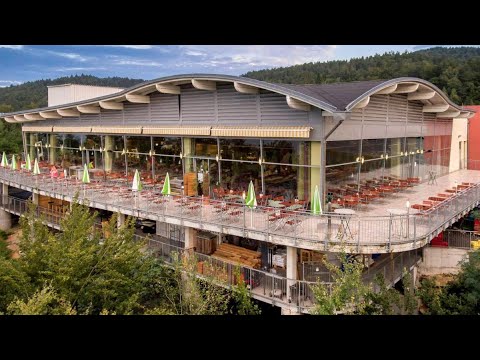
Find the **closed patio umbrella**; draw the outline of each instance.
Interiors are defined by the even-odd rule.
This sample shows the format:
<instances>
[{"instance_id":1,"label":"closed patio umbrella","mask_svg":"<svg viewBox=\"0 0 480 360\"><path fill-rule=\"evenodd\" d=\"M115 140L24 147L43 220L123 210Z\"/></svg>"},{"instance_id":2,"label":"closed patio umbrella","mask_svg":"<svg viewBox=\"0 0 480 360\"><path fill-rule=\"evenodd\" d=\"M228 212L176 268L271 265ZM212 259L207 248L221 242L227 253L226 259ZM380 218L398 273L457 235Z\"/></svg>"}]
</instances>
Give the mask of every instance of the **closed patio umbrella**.
<instances>
[{"instance_id":1,"label":"closed patio umbrella","mask_svg":"<svg viewBox=\"0 0 480 360\"><path fill-rule=\"evenodd\" d=\"M143 185L142 185L140 176L138 170L138 168L135 172L132 185L132 190L135 191L140 191L143 189Z\"/></svg>"},{"instance_id":2,"label":"closed patio umbrella","mask_svg":"<svg viewBox=\"0 0 480 360\"><path fill-rule=\"evenodd\" d=\"M322 214L321 203L318 187L318 185L316 185L313 198L312 205L312 210L313 214L317 215Z\"/></svg>"},{"instance_id":3,"label":"closed patio umbrella","mask_svg":"<svg viewBox=\"0 0 480 360\"><path fill-rule=\"evenodd\" d=\"M16 170L17 166L15 156L16 155L12 155L11 169L14 170Z\"/></svg>"},{"instance_id":4,"label":"closed patio umbrella","mask_svg":"<svg viewBox=\"0 0 480 360\"><path fill-rule=\"evenodd\" d=\"M25 169L28 171L32 171L32 168L30 156L31 155L27 154L26 163Z\"/></svg>"},{"instance_id":5,"label":"closed patio umbrella","mask_svg":"<svg viewBox=\"0 0 480 360\"><path fill-rule=\"evenodd\" d=\"M164 195L169 195L171 194L171 190L169 177L169 173L167 172L164 183L161 193Z\"/></svg>"},{"instance_id":6,"label":"closed patio umbrella","mask_svg":"<svg viewBox=\"0 0 480 360\"><path fill-rule=\"evenodd\" d=\"M40 173L40 171L38 161L36 157L34 163L33 175L39 175Z\"/></svg>"},{"instance_id":7,"label":"closed patio umbrella","mask_svg":"<svg viewBox=\"0 0 480 360\"><path fill-rule=\"evenodd\" d=\"M6 154L4 151L3 154L0 166L3 167L7 167L8 165L8 161L6 155Z\"/></svg>"}]
</instances>

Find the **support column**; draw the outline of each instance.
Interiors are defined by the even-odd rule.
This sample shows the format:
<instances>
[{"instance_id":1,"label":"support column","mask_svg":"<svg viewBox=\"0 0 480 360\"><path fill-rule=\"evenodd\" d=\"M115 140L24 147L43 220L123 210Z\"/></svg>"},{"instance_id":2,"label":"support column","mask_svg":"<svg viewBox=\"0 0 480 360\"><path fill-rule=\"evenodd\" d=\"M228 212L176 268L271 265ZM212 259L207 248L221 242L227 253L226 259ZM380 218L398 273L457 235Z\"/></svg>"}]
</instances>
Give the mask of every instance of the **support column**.
<instances>
[{"instance_id":1,"label":"support column","mask_svg":"<svg viewBox=\"0 0 480 360\"><path fill-rule=\"evenodd\" d=\"M292 289L296 284L296 280L298 279L297 268L298 256L297 252L297 248L293 247L287 246L287 265L286 269L287 283L287 298L289 302L296 303L297 298L299 289L297 285L296 292L292 293Z\"/></svg>"},{"instance_id":2,"label":"support column","mask_svg":"<svg viewBox=\"0 0 480 360\"><path fill-rule=\"evenodd\" d=\"M125 214L120 213L116 214L118 215L117 220L117 227L119 228L124 225L125 221Z\"/></svg>"},{"instance_id":3,"label":"support column","mask_svg":"<svg viewBox=\"0 0 480 360\"><path fill-rule=\"evenodd\" d=\"M35 159L37 154L36 153L35 143L37 142L37 135L33 133L30 133L29 136L29 150L31 161L35 161L33 160Z\"/></svg>"},{"instance_id":4,"label":"support column","mask_svg":"<svg viewBox=\"0 0 480 360\"><path fill-rule=\"evenodd\" d=\"M2 209L0 209L0 230L6 231L10 229L12 224L11 218L11 214L6 211Z\"/></svg>"},{"instance_id":5,"label":"support column","mask_svg":"<svg viewBox=\"0 0 480 360\"><path fill-rule=\"evenodd\" d=\"M112 170L113 159L113 155L114 145L113 136L109 135L106 135L104 139L104 145L105 149L104 156L105 162L104 167L105 165L105 171L108 172Z\"/></svg>"},{"instance_id":6,"label":"support column","mask_svg":"<svg viewBox=\"0 0 480 360\"><path fill-rule=\"evenodd\" d=\"M35 205L39 205L39 194L34 192L32 192L32 201Z\"/></svg>"},{"instance_id":7,"label":"support column","mask_svg":"<svg viewBox=\"0 0 480 360\"><path fill-rule=\"evenodd\" d=\"M6 205L8 204L8 184L3 183L2 186L2 203Z\"/></svg>"},{"instance_id":8,"label":"support column","mask_svg":"<svg viewBox=\"0 0 480 360\"><path fill-rule=\"evenodd\" d=\"M55 165L57 158L56 160L56 156L57 148L56 150L57 143L57 139L55 135L56 134L53 134L49 136L50 143L49 154L49 161L50 165Z\"/></svg>"},{"instance_id":9,"label":"support column","mask_svg":"<svg viewBox=\"0 0 480 360\"><path fill-rule=\"evenodd\" d=\"M195 245L195 228L185 227L185 249L187 250L192 249L192 252Z\"/></svg>"},{"instance_id":10,"label":"support column","mask_svg":"<svg viewBox=\"0 0 480 360\"><path fill-rule=\"evenodd\" d=\"M303 167L304 166L299 166L297 169L297 196L299 200L307 200L305 197L305 189L307 184L306 183L307 180L305 174L307 168ZM299 156L298 160L298 164L301 165L305 165L305 144L304 142L300 142L297 146L297 152Z\"/></svg>"},{"instance_id":11,"label":"support column","mask_svg":"<svg viewBox=\"0 0 480 360\"><path fill-rule=\"evenodd\" d=\"M310 150L310 164L313 166L319 166L316 168L312 167L310 173L310 205L313 201L314 190L315 192L315 186L319 187L320 196L323 200L322 194L323 195L321 175L321 143L312 140ZM323 210L323 203L322 208Z\"/></svg>"},{"instance_id":12,"label":"support column","mask_svg":"<svg viewBox=\"0 0 480 360\"><path fill-rule=\"evenodd\" d=\"M416 266L414 266L412 272L412 279L413 287L416 288L417 283L418 271L418 267Z\"/></svg>"}]
</instances>

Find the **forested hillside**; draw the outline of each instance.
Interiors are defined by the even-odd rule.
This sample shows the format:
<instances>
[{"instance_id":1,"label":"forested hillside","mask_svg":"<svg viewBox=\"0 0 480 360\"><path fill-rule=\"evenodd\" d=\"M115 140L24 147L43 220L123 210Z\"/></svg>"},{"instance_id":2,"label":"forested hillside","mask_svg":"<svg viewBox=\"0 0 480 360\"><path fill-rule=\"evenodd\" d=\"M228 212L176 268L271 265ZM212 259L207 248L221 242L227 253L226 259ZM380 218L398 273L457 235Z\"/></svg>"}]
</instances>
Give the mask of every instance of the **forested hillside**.
<instances>
[{"instance_id":1,"label":"forested hillside","mask_svg":"<svg viewBox=\"0 0 480 360\"><path fill-rule=\"evenodd\" d=\"M408 53L390 53L341 61L320 62L249 72L242 76L270 82L297 84L315 84L382 79L389 79L397 77L408 76L418 77L430 81L449 95L452 100L458 104L480 104L480 48L467 47L451 48L444 48L439 47Z\"/></svg>"}]
</instances>

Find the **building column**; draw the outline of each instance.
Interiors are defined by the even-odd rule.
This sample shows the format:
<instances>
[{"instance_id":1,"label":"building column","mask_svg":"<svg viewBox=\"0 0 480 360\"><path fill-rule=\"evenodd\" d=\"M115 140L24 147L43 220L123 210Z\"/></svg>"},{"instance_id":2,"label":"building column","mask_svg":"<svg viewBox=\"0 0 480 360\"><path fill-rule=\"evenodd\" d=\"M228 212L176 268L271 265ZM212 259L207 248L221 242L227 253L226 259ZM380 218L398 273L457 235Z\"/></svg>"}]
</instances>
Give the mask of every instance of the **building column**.
<instances>
[{"instance_id":1,"label":"building column","mask_svg":"<svg viewBox=\"0 0 480 360\"><path fill-rule=\"evenodd\" d=\"M117 213L118 217L117 218L117 227L119 228L123 226L125 222L125 214L119 213Z\"/></svg>"},{"instance_id":2,"label":"building column","mask_svg":"<svg viewBox=\"0 0 480 360\"><path fill-rule=\"evenodd\" d=\"M313 166L318 166L318 168L312 167L310 173L310 207L313 201L313 197L315 190L315 186L319 186L319 191L323 191L321 188L321 142L316 141L312 141L310 148L310 164ZM323 198L323 193L319 193L322 200ZM322 208L323 210L323 203Z\"/></svg>"},{"instance_id":3,"label":"building column","mask_svg":"<svg viewBox=\"0 0 480 360\"><path fill-rule=\"evenodd\" d=\"M104 138L104 146L105 150L104 155L104 163L105 161L104 167L106 172L108 172L112 170L113 159L113 155L114 145L113 136L107 134Z\"/></svg>"},{"instance_id":4,"label":"building column","mask_svg":"<svg viewBox=\"0 0 480 360\"><path fill-rule=\"evenodd\" d=\"M30 144L29 150L31 161L35 161L34 160L36 157L36 151L35 144L37 140L37 135L33 133L30 133L29 136L29 146Z\"/></svg>"},{"instance_id":5,"label":"building column","mask_svg":"<svg viewBox=\"0 0 480 360\"><path fill-rule=\"evenodd\" d=\"M291 292L291 287L293 288L296 284L296 280L298 279L297 268L298 256L297 252L297 248L293 247L287 246L287 262L286 266L287 286L287 299L293 303L295 303L298 295L298 285L297 288L297 294Z\"/></svg>"},{"instance_id":6,"label":"building column","mask_svg":"<svg viewBox=\"0 0 480 360\"><path fill-rule=\"evenodd\" d=\"M192 249L192 252L195 245L195 228L185 227L185 249L187 250Z\"/></svg>"},{"instance_id":7,"label":"building column","mask_svg":"<svg viewBox=\"0 0 480 360\"><path fill-rule=\"evenodd\" d=\"M57 148L56 150L57 143L57 139L55 135L56 134L53 134L49 136L50 143L49 154L49 162L51 165L55 165L57 159L56 158L56 154Z\"/></svg>"},{"instance_id":8,"label":"building column","mask_svg":"<svg viewBox=\"0 0 480 360\"><path fill-rule=\"evenodd\" d=\"M2 186L2 203L5 205L9 204L8 203L8 184L3 183Z\"/></svg>"},{"instance_id":9,"label":"building column","mask_svg":"<svg viewBox=\"0 0 480 360\"><path fill-rule=\"evenodd\" d=\"M32 201L34 204L38 206L39 204L39 194L34 192L32 192Z\"/></svg>"},{"instance_id":10,"label":"building column","mask_svg":"<svg viewBox=\"0 0 480 360\"><path fill-rule=\"evenodd\" d=\"M418 267L416 266L414 266L412 272L412 283L414 288L416 288L418 273Z\"/></svg>"},{"instance_id":11,"label":"building column","mask_svg":"<svg viewBox=\"0 0 480 360\"><path fill-rule=\"evenodd\" d=\"M12 224L11 218L11 214L8 212L4 210L0 209L0 230L6 231L10 229Z\"/></svg>"}]
</instances>

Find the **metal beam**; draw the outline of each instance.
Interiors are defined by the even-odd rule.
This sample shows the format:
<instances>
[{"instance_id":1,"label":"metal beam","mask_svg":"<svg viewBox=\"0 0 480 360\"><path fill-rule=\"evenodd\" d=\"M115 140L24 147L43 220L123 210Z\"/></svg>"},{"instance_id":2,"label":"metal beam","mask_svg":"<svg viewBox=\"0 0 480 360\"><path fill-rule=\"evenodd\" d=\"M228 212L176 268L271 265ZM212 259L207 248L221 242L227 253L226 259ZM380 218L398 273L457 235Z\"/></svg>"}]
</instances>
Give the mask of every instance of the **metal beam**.
<instances>
[{"instance_id":1,"label":"metal beam","mask_svg":"<svg viewBox=\"0 0 480 360\"><path fill-rule=\"evenodd\" d=\"M158 92L168 94L174 94L178 95L181 93L181 89L179 86L168 84L156 84L156 88Z\"/></svg>"},{"instance_id":2,"label":"metal beam","mask_svg":"<svg viewBox=\"0 0 480 360\"><path fill-rule=\"evenodd\" d=\"M27 120L42 120L44 119L40 114L36 113L32 113L30 114L26 114L24 115Z\"/></svg>"},{"instance_id":3,"label":"metal beam","mask_svg":"<svg viewBox=\"0 0 480 360\"><path fill-rule=\"evenodd\" d=\"M216 90L216 83L215 81L207 80L192 79L191 81L194 88L201 90L205 90L212 91Z\"/></svg>"},{"instance_id":4,"label":"metal beam","mask_svg":"<svg viewBox=\"0 0 480 360\"><path fill-rule=\"evenodd\" d=\"M426 100L430 99L434 97L436 93L435 91L426 91L418 92L420 91L417 92L409 93L407 97L407 100Z\"/></svg>"},{"instance_id":5,"label":"metal beam","mask_svg":"<svg viewBox=\"0 0 480 360\"><path fill-rule=\"evenodd\" d=\"M417 91L419 84L410 84L406 83L408 84L398 84L397 89L391 93L396 94L411 93Z\"/></svg>"},{"instance_id":6,"label":"metal beam","mask_svg":"<svg viewBox=\"0 0 480 360\"><path fill-rule=\"evenodd\" d=\"M59 119L63 117L58 113L58 112L54 110L55 111L49 111L39 112L40 116L41 116L45 119Z\"/></svg>"},{"instance_id":7,"label":"metal beam","mask_svg":"<svg viewBox=\"0 0 480 360\"><path fill-rule=\"evenodd\" d=\"M77 110L82 113L89 114L99 114L100 112L100 108L99 106L89 105L85 105L81 106L77 106Z\"/></svg>"},{"instance_id":8,"label":"metal beam","mask_svg":"<svg viewBox=\"0 0 480 360\"><path fill-rule=\"evenodd\" d=\"M139 95L127 94L126 96L126 100L132 103L150 103L150 97L148 96L143 95Z\"/></svg>"},{"instance_id":9,"label":"metal beam","mask_svg":"<svg viewBox=\"0 0 480 360\"><path fill-rule=\"evenodd\" d=\"M65 117L76 117L80 116L80 112L76 109L71 108L69 109L57 109L58 114Z\"/></svg>"},{"instance_id":10,"label":"metal beam","mask_svg":"<svg viewBox=\"0 0 480 360\"><path fill-rule=\"evenodd\" d=\"M236 91L240 93L251 94L258 94L259 92L259 88L243 84L238 82L234 82L234 87Z\"/></svg>"},{"instance_id":11,"label":"metal beam","mask_svg":"<svg viewBox=\"0 0 480 360\"><path fill-rule=\"evenodd\" d=\"M423 107L422 111L425 112L435 112L439 113L444 112L448 110L450 106L449 104L437 104L435 105L427 105Z\"/></svg>"},{"instance_id":12,"label":"metal beam","mask_svg":"<svg viewBox=\"0 0 480 360\"><path fill-rule=\"evenodd\" d=\"M311 109L311 105L304 102L291 97L288 95L287 94L286 99L287 103L289 107L297 110L306 111L310 111Z\"/></svg>"},{"instance_id":13,"label":"metal beam","mask_svg":"<svg viewBox=\"0 0 480 360\"><path fill-rule=\"evenodd\" d=\"M101 101L100 100L99 105L102 109L115 110L123 110L124 106L122 102L105 101Z\"/></svg>"}]
</instances>

